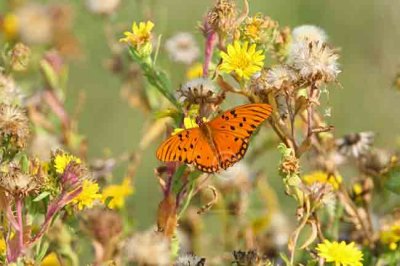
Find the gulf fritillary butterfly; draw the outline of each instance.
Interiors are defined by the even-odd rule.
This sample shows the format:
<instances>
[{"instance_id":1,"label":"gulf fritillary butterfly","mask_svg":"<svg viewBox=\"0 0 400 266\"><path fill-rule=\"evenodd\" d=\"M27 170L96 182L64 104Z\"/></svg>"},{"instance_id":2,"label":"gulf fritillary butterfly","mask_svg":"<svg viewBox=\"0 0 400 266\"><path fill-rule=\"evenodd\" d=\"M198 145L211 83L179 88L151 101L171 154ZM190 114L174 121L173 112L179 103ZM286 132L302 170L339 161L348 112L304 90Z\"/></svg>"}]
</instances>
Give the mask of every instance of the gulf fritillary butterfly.
<instances>
[{"instance_id":1,"label":"gulf fritillary butterfly","mask_svg":"<svg viewBox=\"0 0 400 266\"><path fill-rule=\"evenodd\" d=\"M198 127L187 129L182 131L177 134L170 137L161 144L157 151L156 155L159 160L166 162L182 162L188 164L192 164L201 171L211 173L218 172L221 168L226 169L243 158L247 150L249 143L249 139L258 126L269 117L273 108L267 104L245 104L227 111L208 122L204 122L197 118Z\"/></svg>"}]
</instances>

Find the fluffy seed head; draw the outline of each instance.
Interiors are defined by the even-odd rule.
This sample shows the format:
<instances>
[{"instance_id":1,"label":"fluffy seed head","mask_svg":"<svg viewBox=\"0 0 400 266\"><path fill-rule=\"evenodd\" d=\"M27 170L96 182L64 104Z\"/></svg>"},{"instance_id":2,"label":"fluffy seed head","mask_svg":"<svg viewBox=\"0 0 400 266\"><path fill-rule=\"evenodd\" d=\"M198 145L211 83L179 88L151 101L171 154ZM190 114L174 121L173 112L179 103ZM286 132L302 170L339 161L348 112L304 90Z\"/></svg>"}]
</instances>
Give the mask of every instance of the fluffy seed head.
<instances>
[{"instance_id":1,"label":"fluffy seed head","mask_svg":"<svg viewBox=\"0 0 400 266\"><path fill-rule=\"evenodd\" d=\"M194 104L210 103L214 103L219 99L216 93L216 89L211 81L205 78L199 78L190 81L183 85L177 92L179 101Z\"/></svg>"},{"instance_id":2,"label":"fluffy seed head","mask_svg":"<svg viewBox=\"0 0 400 266\"><path fill-rule=\"evenodd\" d=\"M303 25L297 27L293 29L292 34L292 39L293 43L302 42L319 42L323 43L327 41L328 38L324 30L316 26L312 25Z\"/></svg>"},{"instance_id":3,"label":"fluffy seed head","mask_svg":"<svg viewBox=\"0 0 400 266\"><path fill-rule=\"evenodd\" d=\"M187 65L191 64L197 59L200 54L200 50L196 43L194 38L192 34L186 32L178 33L166 41L165 47L170 56L173 61L183 63Z\"/></svg>"},{"instance_id":4,"label":"fluffy seed head","mask_svg":"<svg viewBox=\"0 0 400 266\"><path fill-rule=\"evenodd\" d=\"M27 141L29 137L29 122L24 110L16 106L4 104L0 104L0 137L3 142L7 140L17 148L22 148L26 146Z\"/></svg>"}]
</instances>

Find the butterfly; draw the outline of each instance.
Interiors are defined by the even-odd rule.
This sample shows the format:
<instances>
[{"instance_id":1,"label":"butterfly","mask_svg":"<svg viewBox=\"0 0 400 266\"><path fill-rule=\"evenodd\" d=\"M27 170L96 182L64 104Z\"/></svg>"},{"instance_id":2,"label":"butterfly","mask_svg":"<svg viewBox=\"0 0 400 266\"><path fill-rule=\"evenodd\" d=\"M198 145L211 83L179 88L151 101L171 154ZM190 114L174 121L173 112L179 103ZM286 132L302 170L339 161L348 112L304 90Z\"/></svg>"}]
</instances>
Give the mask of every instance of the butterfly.
<instances>
[{"instance_id":1,"label":"butterfly","mask_svg":"<svg viewBox=\"0 0 400 266\"><path fill-rule=\"evenodd\" d=\"M259 103L260 104L248 104L239 106L224 112L207 123L200 119L196 119L197 127L183 130L165 140L157 149L156 156L160 161L169 162L181 162L187 164L192 164L199 170L203 172L214 173L222 169L226 169L243 158L247 150L250 138L259 125L269 117L272 111L271 105Z\"/></svg>"}]
</instances>

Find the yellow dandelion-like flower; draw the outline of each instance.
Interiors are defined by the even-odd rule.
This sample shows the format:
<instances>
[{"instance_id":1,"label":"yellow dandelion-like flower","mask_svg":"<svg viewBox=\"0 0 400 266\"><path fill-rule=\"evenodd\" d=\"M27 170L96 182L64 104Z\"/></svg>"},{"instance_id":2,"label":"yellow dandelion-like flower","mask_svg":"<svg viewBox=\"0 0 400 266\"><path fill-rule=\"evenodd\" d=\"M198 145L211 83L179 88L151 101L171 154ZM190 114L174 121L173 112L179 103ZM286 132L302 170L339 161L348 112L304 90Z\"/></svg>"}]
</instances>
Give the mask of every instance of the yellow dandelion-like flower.
<instances>
[{"instance_id":1,"label":"yellow dandelion-like flower","mask_svg":"<svg viewBox=\"0 0 400 266\"><path fill-rule=\"evenodd\" d=\"M186 78L189 80L191 80L199 78L203 76L203 64L199 63L196 63L191 66L191 68L190 66L186 72Z\"/></svg>"},{"instance_id":2,"label":"yellow dandelion-like flower","mask_svg":"<svg viewBox=\"0 0 400 266\"><path fill-rule=\"evenodd\" d=\"M123 42L131 45L135 47L141 46L145 44L150 42L151 36L151 31L154 27L154 23L150 21L146 21L148 22L140 22L139 25L135 22L133 22L132 27L132 32L124 32L125 37L120 39L120 42Z\"/></svg>"},{"instance_id":3,"label":"yellow dandelion-like flower","mask_svg":"<svg viewBox=\"0 0 400 266\"><path fill-rule=\"evenodd\" d=\"M110 185L104 188L102 194L102 201L105 202L108 198L112 198L111 199L108 204L108 207L112 209L121 208L125 205L125 198L130 195L133 194L134 190L131 184L130 178L126 177L120 185L116 184Z\"/></svg>"},{"instance_id":4,"label":"yellow dandelion-like flower","mask_svg":"<svg viewBox=\"0 0 400 266\"><path fill-rule=\"evenodd\" d=\"M223 60L219 68L222 71L228 73L235 72L239 77L244 79L248 79L254 74L262 69L264 62L265 57L263 51L260 50L256 51L256 45L252 44L249 48L249 42L244 42L243 45L238 41L236 41L232 44L229 44L227 48L227 53L221 51L220 55Z\"/></svg>"},{"instance_id":5,"label":"yellow dandelion-like flower","mask_svg":"<svg viewBox=\"0 0 400 266\"><path fill-rule=\"evenodd\" d=\"M58 258L56 253L54 252L52 252L46 256L42 261L40 265L41 266L61 266L61 264Z\"/></svg>"},{"instance_id":6,"label":"yellow dandelion-like flower","mask_svg":"<svg viewBox=\"0 0 400 266\"><path fill-rule=\"evenodd\" d=\"M363 255L361 251L356 247L354 242L347 244L343 241L339 243L337 241L331 242L328 240L326 240L322 243L318 244L316 249L318 252L318 256L322 258L327 262L331 262L335 263L335 266L362 266Z\"/></svg>"},{"instance_id":7,"label":"yellow dandelion-like flower","mask_svg":"<svg viewBox=\"0 0 400 266\"><path fill-rule=\"evenodd\" d=\"M316 171L302 177L303 181L308 185L311 185L315 183L325 183L329 184L334 188L332 189L337 190L342 182L342 176L338 175L337 176L331 175L325 172L320 171Z\"/></svg>"},{"instance_id":8,"label":"yellow dandelion-like flower","mask_svg":"<svg viewBox=\"0 0 400 266\"><path fill-rule=\"evenodd\" d=\"M7 40L14 39L17 35L18 33L19 23L18 19L16 15L12 13L9 13L4 16L1 26L1 30L4 34Z\"/></svg>"},{"instance_id":9,"label":"yellow dandelion-like flower","mask_svg":"<svg viewBox=\"0 0 400 266\"><path fill-rule=\"evenodd\" d=\"M5 254L7 246L6 247L6 242L3 236L1 236L0 239L0 255Z\"/></svg>"},{"instance_id":10,"label":"yellow dandelion-like flower","mask_svg":"<svg viewBox=\"0 0 400 266\"><path fill-rule=\"evenodd\" d=\"M56 172L62 174L70 162L73 161L76 163L80 164L81 162L82 161L78 158L72 155L64 153L59 153L61 154L57 154L54 159L54 166L56 170Z\"/></svg>"},{"instance_id":11,"label":"yellow dandelion-like flower","mask_svg":"<svg viewBox=\"0 0 400 266\"><path fill-rule=\"evenodd\" d=\"M77 206L78 210L83 210L85 207L90 208L92 207L95 201L102 198L102 196L99 192L99 186L96 182L86 179L83 182L82 186L82 190L80 194L71 201L71 203Z\"/></svg>"},{"instance_id":12,"label":"yellow dandelion-like flower","mask_svg":"<svg viewBox=\"0 0 400 266\"><path fill-rule=\"evenodd\" d=\"M397 249L398 245L398 244L400 241L400 222L399 224L398 222L393 224L388 228L386 229L381 231L380 236L380 240L383 244L387 244L389 247L389 249L393 250Z\"/></svg>"}]
</instances>

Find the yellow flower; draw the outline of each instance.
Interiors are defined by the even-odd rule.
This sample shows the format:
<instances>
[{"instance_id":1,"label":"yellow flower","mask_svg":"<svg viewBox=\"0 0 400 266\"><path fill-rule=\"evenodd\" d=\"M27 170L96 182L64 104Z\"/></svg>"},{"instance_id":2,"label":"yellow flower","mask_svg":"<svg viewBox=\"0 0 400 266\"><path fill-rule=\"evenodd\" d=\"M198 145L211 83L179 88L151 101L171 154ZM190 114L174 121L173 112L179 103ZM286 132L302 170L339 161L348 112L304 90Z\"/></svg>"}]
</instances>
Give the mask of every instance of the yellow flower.
<instances>
[{"instance_id":1,"label":"yellow flower","mask_svg":"<svg viewBox=\"0 0 400 266\"><path fill-rule=\"evenodd\" d=\"M338 175L336 176L332 175L328 175L327 173L320 171L316 171L314 172L313 172L308 175L303 176L303 181L308 185L312 185L312 184L317 182L322 183L327 183L331 185L332 185L333 189L337 190L342 181L342 176Z\"/></svg>"},{"instance_id":2,"label":"yellow flower","mask_svg":"<svg viewBox=\"0 0 400 266\"><path fill-rule=\"evenodd\" d=\"M9 13L4 16L3 21L1 26L1 30L4 34L6 38L7 39L14 39L18 33L18 29L19 25L17 16L15 14Z\"/></svg>"},{"instance_id":3,"label":"yellow flower","mask_svg":"<svg viewBox=\"0 0 400 266\"><path fill-rule=\"evenodd\" d=\"M175 135L184 130L187 129L198 127L198 125L195 118L189 117L185 117L184 120L184 128L175 128L172 134L173 135ZM207 122L208 120L204 117L202 118L203 122Z\"/></svg>"},{"instance_id":4,"label":"yellow flower","mask_svg":"<svg viewBox=\"0 0 400 266\"><path fill-rule=\"evenodd\" d=\"M59 153L61 154L57 154L54 160L54 165L57 173L58 173L62 174L70 162L73 161L79 164L81 163L81 160L78 158L72 155L64 153Z\"/></svg>"},{"instance_id":5,"label":"yellow flower","mask_svg":"<svg viewBox=\"0 0 400 266\"><path fill-rule=\"evenodd\" d=\"M82 186L82 190L80 194L71 201L72 204L76 204L78 209L78 210L82 210L86 207L91 208L96 200L100 199L103 197L102 196L99 192L99 186L97 183L87 179L86 178L83 182Z\"/></svg>"},{"instance_id":6,"label":"yellow flower","mask_svg":"<svg viewBox=\"0 0 400 266\"><path fill-rule=\"evenodd\" d=\"M233 45L229 44L227 48L227 53L221 51L220 55L223 60L220 66L220 70L227 73L235 72L240 78L249 79L252 75L261 70L264 64L264 59L265 57L262 50L256 51L256 45L252 44L249 48L248 42L244 42L243 46L239 41L235 41Z\"/></svg>"},{"instance_id":7,"label":"yellow flower","mask_svg":"<svg viewBox=\"0 0 400 266\"><path fill-rule=\"evenodd\" d=\"M326 260L326 262L334 262L336 266L362 266L363 255L361 251L356 247L354 242L347 244L343 241L339 243L335 241L331 242L328 240L326 240L322 243L318 244L316 249L318 252L318 256Z\"/></svg>"},{"instance_id":8,"label":"yellow flower","mask_svg":"<svg viewBox=\"0 0 400 266\"><path fill-rule=\"evenodd\" d=\"M189 80L191 80L202 77L203 75L203 64L199 63L195 63L190 67L189 68L186 72L186 78Z\"/></svg>"},{"instance_id":9,"label":"yellow flower","mask_svg":"<svg viewBox=\"0 0 400 266\"><path fill-rule=\"evenodd\" d=\"M54 252L52 252L46 256L42 261L40 265L41 266L61 266L61 264L58 258L56 253Z\"/></svg>"},{"instance_id":10,"label":"yellow flower","mask_svg":"<svg viewBox=\"0 0 400 266\"><path fill-rule=\"evenodd\" d=\"M151 37L151 30L153 29L154 25L155 24L150 21L146 21L148 22L140 22L138 26L136 22L133 22L132 27L132 32L124 32L125 37L120 39L120 42L126 43L136 48L141 47L142 47L147 44L151 45L150 41Z\"/></svg>"},{"instance_id":11,"label":"yellow flower","mask_svg":"<svg viewBox=\"0 0 400 266\"><path fill-rule=\"evenodd\" d=\"M130 178L126 177L120 185L113 184L108 186L103 189L102 197L102 201L104 202L108 199L106 198L111 198L111 199L108 204L108 207L112 209L118 208L122 208L125 204L125 198L130 195L133 194L134 191L131 185Z\"/></svg>"},{"instance_id":12,"label":"yellow flower","mask_svg":"<svg viewBox=\"0 0 400 266\"><path fill-rule=\"evenodd\" d=\"M3 254L5 254L6 250L6 242L3 236L1 236L0 239L0 255Z\"/></svg>"},{"instance_id":13,"label":"yellow flower","mask_svg":"<svg viewBox=\"0 0 400 266\"><path fill-rule=\"evenodd\" d=\"M397 222L393 224L388 228L380 233L380 240L383 244L387 244L391 250L395 250L397 247L400 240L400 223L398 222Z\"/></svg>"}]
</instances>

